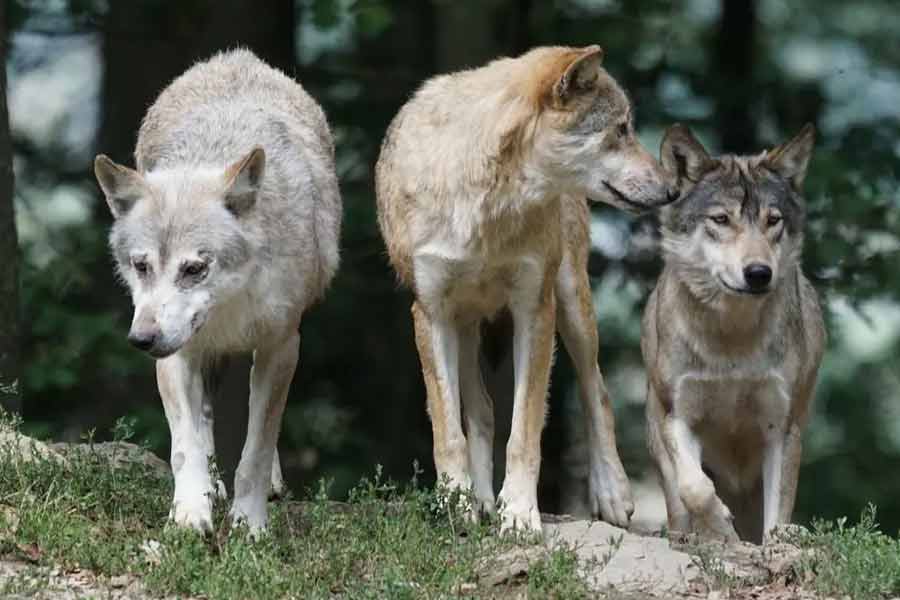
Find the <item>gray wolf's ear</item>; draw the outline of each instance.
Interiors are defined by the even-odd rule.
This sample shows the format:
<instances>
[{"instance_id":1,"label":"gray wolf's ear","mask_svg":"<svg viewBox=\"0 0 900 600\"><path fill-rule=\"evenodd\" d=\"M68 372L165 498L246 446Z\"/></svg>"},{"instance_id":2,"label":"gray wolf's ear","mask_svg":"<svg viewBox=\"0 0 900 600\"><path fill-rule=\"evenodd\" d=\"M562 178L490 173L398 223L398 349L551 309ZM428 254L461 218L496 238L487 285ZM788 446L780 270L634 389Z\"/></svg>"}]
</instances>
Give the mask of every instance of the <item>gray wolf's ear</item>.
<instances>
[{"instance_id":1,"label":"gray wolf's ear","mask_svg":"<svg viewBox=\"0 0 900 600\"><path fill-rule=\"evenodd\" d=\"M703 175L717 166L717 162L711 158L703 146L693 135L689 128L680 124L674 124L667 129L661 143L660 154L660 161L664 169L670 174L675 176L679 183L685 179L695 183L699 181Z\"/></svg>"},{"instance_id":2,"label":"gray wolf's ear","mask_svg":"<svg viewBox=\"0 0 900 600\"><path fill-rule=\"evenodd\" d=\"M237 216L242 214L253 207L264 175L266 158L262 147L256 146L247 155L226 169L225 174L226 188L224 196L224 201L227 209Z\"/></svg>"},{"instance_id":3,"label":"gray wolf's ear","mask_svg":"<svg viewBox=\"0 0 900 600\"><path fill-rule=\"evenodd\" d=\"M766 152L763 163L790 182L794 189L799 192L802 188L815 140L815 127L808 122L794 138Z\"/></svg>"},{"instance_id":4,"label":"gray wolf's ear","mask_svg":"<svg viewBox=\"0 0 900 600\"><path fill-rule=\"evenodd\" d=\"M564 105L580 92L592 89L597 81L604 54L602 48L596 44L582 49L572 62L568 64L553 86L553 97L559 105Z\"/></svg>"},{"instance_id":5,"label":"gray wolf's ear","mask_svg":"<svg viewBox=\"0 0 900 600\"><path fill-rule=\"evenodd\" d=\"M140 198L146 194L146 185L141 175L136 171L113 162L108 156L102 154L95 157L94 170L95 176L105 196L111 212L116 219L126 214Z\"/></svg>"}]
</instances>

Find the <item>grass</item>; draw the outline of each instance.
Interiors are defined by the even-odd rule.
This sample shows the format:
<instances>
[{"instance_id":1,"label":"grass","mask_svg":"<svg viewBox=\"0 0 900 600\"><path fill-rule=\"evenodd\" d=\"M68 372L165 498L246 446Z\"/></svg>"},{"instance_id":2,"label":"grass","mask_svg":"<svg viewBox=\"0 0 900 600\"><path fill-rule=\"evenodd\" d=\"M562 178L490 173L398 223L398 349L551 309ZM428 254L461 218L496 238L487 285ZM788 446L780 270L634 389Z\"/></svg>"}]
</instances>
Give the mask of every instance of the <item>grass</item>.
<instances>
[{"instance_id":1,"label":"grass","mask_svg":"<svg viewBox=\"0 0 900 600\"><path fill-rule=\"evenodd\" d=\"M108 458L92 450L68 454L65 463L46 458L24 460L9 447L0 447L0 556L32 563L30 574L0 581L0 596L31 590L51 566L66 570L87 569L103 576L130 575L139 578L151 594L219 598L398 598L497 597L523 592L534 598L578 598L590 595L578 575L579 564L573 548L542 549L533 538L498 534L497 522L469 523L461 511L464 498L423 488L415 479L404 488L384 479L378 469L372 478L360 482L344 504L329 499L327 482L320 483L305 502L284 501L271 504L269 534L254 542L243 529L229 529L224 502L215 505L215 535L207 536L165 524L172 491L170 479L139 463L114 468ZM521 547L539 548L526 579L514 579L488 589L478 583L478 573L496 573L502 553ZM0 427L15 428L18 424L6 417ZM128 437L127 428L120 428L121 437Z\"/></svg>"}]
</instances>

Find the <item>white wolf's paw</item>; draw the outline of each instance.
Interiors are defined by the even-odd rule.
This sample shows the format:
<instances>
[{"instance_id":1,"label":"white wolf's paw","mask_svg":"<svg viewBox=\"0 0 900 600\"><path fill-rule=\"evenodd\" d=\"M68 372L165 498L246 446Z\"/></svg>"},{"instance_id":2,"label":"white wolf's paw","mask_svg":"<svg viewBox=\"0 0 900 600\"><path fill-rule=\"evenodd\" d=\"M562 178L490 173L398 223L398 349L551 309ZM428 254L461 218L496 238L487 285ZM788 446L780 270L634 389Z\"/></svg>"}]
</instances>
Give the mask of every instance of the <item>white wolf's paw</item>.
<instances>
[{"instance_id":1,"label":"white wolf's paw","mask_svg":"<svg viewBox=\"0 0 900 600\"><path fill-rule=\"evenodd\" d=\"M267 526L267 511L264 503L261 510L252 503L240 502L237 499L229 512L229 517L233 528L242 526L246 527L252 539L258 539L266 534Z\"/></svg>"},{"instance_id":2,"label":"white wolf's paw","mask_svg":"<svg viewBox=\"0 0 900 600\"><path fill-rule=\"evenodd\" d=\"M723 502L715 496L708 513L700 516L700 520L704 523L708 536L730 543L739 541L739 537L734 527L734 518L731 512Z\"/></svg>"},{"instance_id":3,"label":"white wolf's paw","mask_svg":"<svg viewBox=\"0 0 900 600\"><path fill-rule=\"evenodd\" d=\"M173 501L169 516L169 519L174 523L179 526L191 528L204 534L208 534L213 531L212 518L212 500L206 495L201 495L188 498L180 498L176 497Z\"/></svg>"},{"instance_id":4,"label":"white wolf's paw","mask_svg":"<svg viewBox=\"0 0 900 600\"><path fill-rule=\"evenodd\" d=\"M506 487L500 494L501 533L512 530L517 531L535 533L542 533L541 518L535 494L505 493Z\"/></svg>"},{"instance_id":5,"label":"white wolf's paw","mask_svg":"<svg viewBox=\"0 0 900 600\"><path fill-rule=\"evenodd\" d=\"M620 461L616 458L615 462L599 461L591 468L589 479L589 498L592 516L596 518L600 517L608 523L621 527L627 527L634 512L634 504L629 481Z\"/></svg>"},{"instance_id":6,"label":"white wolf's paw","mask_svg":"<svg viewBox=\"0 0 900 600\"><path fill-rule=\"evenodd\" d=\"M436 491L438 504L442 509L446 510L452 507L464 514L467 520L473 523L477 523L480 516L480 501L476 498L472 482L469 474L462 470L439 473Z\"/></svg>"}]
</instances>

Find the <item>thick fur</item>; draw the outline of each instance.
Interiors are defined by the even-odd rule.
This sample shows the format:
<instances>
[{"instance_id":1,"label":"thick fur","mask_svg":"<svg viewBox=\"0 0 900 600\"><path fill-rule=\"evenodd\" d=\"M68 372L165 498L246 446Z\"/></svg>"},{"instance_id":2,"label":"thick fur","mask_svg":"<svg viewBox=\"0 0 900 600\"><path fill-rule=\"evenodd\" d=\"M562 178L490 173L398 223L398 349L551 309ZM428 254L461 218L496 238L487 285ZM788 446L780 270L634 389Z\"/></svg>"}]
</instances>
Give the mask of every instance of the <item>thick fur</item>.
<instances>
[{"instance_id":1,"label":"thick fur","mask_svg":"<svg viewBox=\"0 0 900 600\"><path fill-rule=\"evenodd\" d=\"M334 168L333 145L323 111L299 85L243 49L217 55L189 69L161 93L142 123L135 152L137 171L118 165L99 155L94 169L116 219L109 239L118 270L130 290L136 307L129 340L156 357L159 387L172 435L172 462L176 486L171 516L176 522L206 530L211 527L209 456L213 455L211 398L203 375L221 354L254 350L248 435L236 476L232 516L258 531L265 527L269 472L276 484L281 483L275 448L285 398L297 361L300 322L303 312L324 293L337 268L341 204Z\"/></svg>"},{"instance_id":2,"label":"thick fur","mask_svg":"<svg viewBox=\"0 0 900 600\"><path fill-rule=\"evenodd\" d=\"M507 447L506 475L500 495L504 526L540 530L536 492L548 381L557 322L577 366L591 445L591 497L593 509L615 524L627 524L633 509L628 482L616 451L612 411L597 364L597 338L586 265L589 241L586 196L630 210L647 208L669 201L666 174L635 139L629 103L623 91L601 67L602 50L593 46L585 48L538 48L519 57L499 59L482 68L431 78L399 112L386 135L376 170L378 218L392 264L401 282L414 290L413 317L433 428L435 468L455 486L473 489L480 508L491 512L496 504L492 484L493 409L478 368L480 322L508 307L513 317L515 386L512 432Z\"/></svg>"},{"instance_id":3,"label":"thick fur","mask_svg":"<svg viewBox=\"0 0 900 600\"><path fill-rule=\"evenodd\" d=\"M790 523L800 466L802 432L806 424L826 335L816 293L800 269L805 213L802 184L813 143L813 128L807 127L793 141L753 157L724 156L712 159L685 127L673 126L662 141L662 162L679 181L683 197L661 214L665 267L646 308L643 320L642 349L649 380L647 404L648 441L664 487L670 532L694 532L718 538L760 541L779 524ZM753 283L752 269L769 269L772 280Z\"/></svg>"}]
</instances>

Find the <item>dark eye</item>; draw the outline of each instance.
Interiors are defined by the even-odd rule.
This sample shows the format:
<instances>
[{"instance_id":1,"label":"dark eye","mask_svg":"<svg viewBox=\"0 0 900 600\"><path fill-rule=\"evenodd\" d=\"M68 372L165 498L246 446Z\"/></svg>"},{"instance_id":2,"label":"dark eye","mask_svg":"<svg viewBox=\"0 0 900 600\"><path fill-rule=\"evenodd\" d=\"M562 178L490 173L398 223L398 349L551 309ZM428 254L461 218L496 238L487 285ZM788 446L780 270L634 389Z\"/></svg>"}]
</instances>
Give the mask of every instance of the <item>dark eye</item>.
<instances>
[{"instance_id":1,"label":"dark eye","mask_svg":"<svg viewBox=\"0 0 900 600\"><path fill-rule=\"evenodd\" d=\"M619 125L617 132L619 138L623 138L627 136L628 132L628 124L624 123Z\"/></svg>"},{"instance_id":2,"label":"dark eye","mask_svg":"<svg viewBox=\"0 0 900 600\"><path fill-rule=\"evenodd\" d=\"M133 260L133 267L138 273L142 275L147 273L149 268L147 261L142 259Z\"/></svg>"},{"instance_id":3,"label":"dark eye","mask_svg":"<svg viewBox=\"0 0 900 600\"><path fill-rule=\"evenodd\" d=\"M773 227L782 221L782 216L777 214L770 214L767 219L767 224L769 227Z\"/></svg>"},{"instance_id":4,"label":"dark eye","mask_svg":"<svg viewBox=\"0 0 900 600\"><path fill-rule=\"evenodd\" d=\"M716 215L712 215L708 218L713 221L715 224L723 226L729 224L729 217L724 214L718 214Z\"/></svg>"},{"instance_id":5,"label":"dark eye","mask_svg":"<svg viewBox=\"0 0 900 600\"><path fill-rule=\"evenodd\" d=\"M206 264L202 262L192 262L185 264L182 268L182 273L187 276L195 277L205 272L206 268Z\"/></svg>"}]
</instances>

